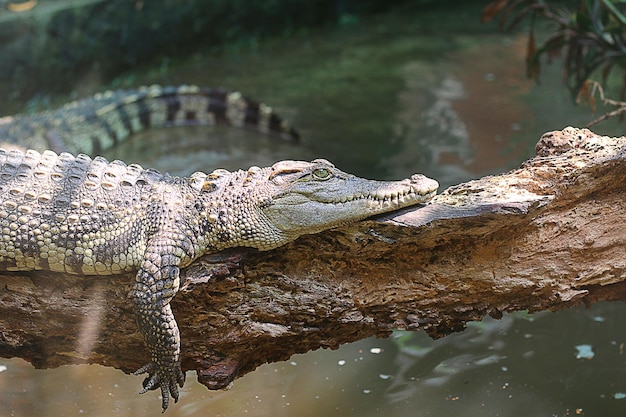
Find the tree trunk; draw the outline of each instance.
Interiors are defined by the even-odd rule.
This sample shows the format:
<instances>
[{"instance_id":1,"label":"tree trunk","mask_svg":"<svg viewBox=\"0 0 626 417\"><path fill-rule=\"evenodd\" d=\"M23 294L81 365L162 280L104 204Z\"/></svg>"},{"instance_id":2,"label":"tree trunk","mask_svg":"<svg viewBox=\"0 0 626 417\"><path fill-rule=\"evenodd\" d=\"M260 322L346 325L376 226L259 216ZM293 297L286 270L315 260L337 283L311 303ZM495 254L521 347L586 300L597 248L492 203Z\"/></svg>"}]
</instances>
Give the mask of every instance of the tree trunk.
<instances>
[{"instance_id":1,"label":"tree trunk","mask_svg":"<svg viewBox=\"0 0 626 417\"><path fill-rule=\"evenodd\" d=\"M371 336L386 336L394 329L424 329L435 338L463 329L466 322L517 310L556 310L598 300L626 300L626 219L626 138L600 137L587 130L569 128L545 134L537 145L537 156L524 163L520 169L450 187L425 206L412 208L345 227L305 237L268 253L240 249L202 258L183 271L182 288L172 303L182 336L183 369L197 369L199 381L214 390L264 363L286 359L292 355L323 347L332 347ZM71 363L97 363L132 372L150 359L134 321L128 295L132 276L88 277L45 272L0 274L0 357L22 357L41 369Z\"/></svg>"}]
</instances>

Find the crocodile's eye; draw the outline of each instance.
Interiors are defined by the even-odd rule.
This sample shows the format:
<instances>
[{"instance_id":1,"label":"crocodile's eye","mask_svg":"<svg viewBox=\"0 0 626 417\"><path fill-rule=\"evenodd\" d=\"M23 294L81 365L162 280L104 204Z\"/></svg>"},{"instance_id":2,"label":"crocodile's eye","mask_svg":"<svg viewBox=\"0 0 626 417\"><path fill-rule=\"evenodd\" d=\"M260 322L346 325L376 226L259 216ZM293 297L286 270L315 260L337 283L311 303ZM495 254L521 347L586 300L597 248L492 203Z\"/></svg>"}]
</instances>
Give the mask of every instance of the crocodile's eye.
<instances>
[{"instance_id":1,"label":"crocodile's eye","mask_svg":"<svg viewBox=\"0 0 626 417\"><path fill-rule=\"evenodd\" d=\"M321 180L325 180L329 179L332 175L330 171L328 169L322 168L318 168L314 170L313 170L312 174L314 178L314 179Z\"/></svg>"}]
</instances>

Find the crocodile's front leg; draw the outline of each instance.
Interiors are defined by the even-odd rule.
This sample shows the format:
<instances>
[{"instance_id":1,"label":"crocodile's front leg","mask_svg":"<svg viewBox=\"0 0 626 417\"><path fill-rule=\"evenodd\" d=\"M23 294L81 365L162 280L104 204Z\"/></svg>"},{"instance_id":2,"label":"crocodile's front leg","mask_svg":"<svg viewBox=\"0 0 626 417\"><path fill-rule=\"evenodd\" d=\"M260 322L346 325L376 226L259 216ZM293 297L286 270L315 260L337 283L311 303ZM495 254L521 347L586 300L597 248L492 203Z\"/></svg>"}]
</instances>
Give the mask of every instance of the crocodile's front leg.
<instances>
[{"instance_id":1,"label":"crocodile's front leg","mask_svg":"<svg viewBox=\"0 0 626 417\"><path fill-rule=\"evenodd\" d=\"M148 377L144 380L141 394L160 387L162 395L162 411L168 409L170 394L177 402L179 395L178 386L183 387L185 376L181 369L180 360L180 339L179 330L169 303L179 289L179 267L180 259L172 254L163 254L159 251L168 246L162 243L147 250L130 295L134 302L136 319L151 355L151 362L138 369L135 374L148 373Z\"/></svg>"}]
</instances>

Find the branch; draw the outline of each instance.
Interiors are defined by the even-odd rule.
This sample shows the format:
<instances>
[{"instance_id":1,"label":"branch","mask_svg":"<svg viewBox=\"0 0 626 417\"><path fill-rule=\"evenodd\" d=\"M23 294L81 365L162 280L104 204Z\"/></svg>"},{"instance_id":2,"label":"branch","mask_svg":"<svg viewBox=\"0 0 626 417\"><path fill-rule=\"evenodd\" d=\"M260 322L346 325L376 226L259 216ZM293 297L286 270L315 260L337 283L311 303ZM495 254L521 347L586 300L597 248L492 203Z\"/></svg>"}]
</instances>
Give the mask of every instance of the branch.
<instances>
[{"instance_id":1,"label":"branch","mask_svg":"<svg viewBox=\"0 0 626 417\"><path fill-rule=\"evenodd\" d=\"M605 105L615 107L616 109L606 113L586 124L585 127L590 128L599 123L612 117L618 116L625 112L626 112L626 102L613 100L605 97L604 90L602 86L596 81L587 79L583 84L578 94L576 101L578 103L582 100L586 101L590 106L594 113L596 108L595 94L598 93L601 102Z\"/></svg>"},{"instance_id":2,"label":"branch","mask_svg":"<svg viewBox=\"0 0 626 417\"><path fill-rule=\"evenodd\" d=\"M286 246L266 253L240 249L202 258L184 271L181 290L172 303L182 333L183 369L197 369L200 382L215 390L264 363L286 359L291 355L322 347L333 348L368 336L388 336L392 329L424 329L435 338L462 329L466 322L517 310L556 310L601 300L625 300L626 175L626 138L600 137L587 130L569 128L543 135L537 146L537 156L524 163L519 170L450 187L427 206L409 209L347 227L301 238ZM73 363L98 363L131 372L150 359L133 320L128 294L132 276L87 277L35 272L0 275L0 356L25 358L40 369Z\"/></svg>"}]
</instances>

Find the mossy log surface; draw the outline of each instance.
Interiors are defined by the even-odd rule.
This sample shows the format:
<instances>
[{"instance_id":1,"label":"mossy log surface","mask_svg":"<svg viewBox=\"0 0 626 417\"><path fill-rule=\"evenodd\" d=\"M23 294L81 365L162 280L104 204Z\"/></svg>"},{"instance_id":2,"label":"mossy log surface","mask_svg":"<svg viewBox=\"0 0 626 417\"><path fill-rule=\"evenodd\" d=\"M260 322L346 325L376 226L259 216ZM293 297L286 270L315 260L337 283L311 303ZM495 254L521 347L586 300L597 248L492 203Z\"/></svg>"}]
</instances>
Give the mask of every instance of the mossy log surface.
<instances>
[{"instance_id":1,"label":"mossy log surface","mask_svg":"<svg viewBox=\"0 0 626 417\"><path fill-rule=\"evenodd\" d=\"M183 369L198 371L198 379L209 388L220 388L263 363L287 359L291 355L322 347L331 348L374 335L386 336L394 329L424 329L435 338L463 329L465 322L517 310L556 310L601 300L626 300L626 138L601 137L587 130L568 128L545 134L537 145L537 155L512 172L453 186L437 196L432 203L300 239L268 253L242 249L202 258L184 270L181 290L172 303L182 336ZM40 369L74 363L97 363L132 372L150 359L135 325L128 293L132 276L86 277L43 272L0 274L0 357L22 357Z\"/></svg>"}]
</instances>

